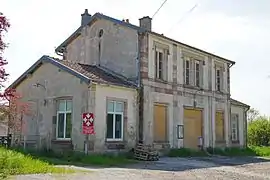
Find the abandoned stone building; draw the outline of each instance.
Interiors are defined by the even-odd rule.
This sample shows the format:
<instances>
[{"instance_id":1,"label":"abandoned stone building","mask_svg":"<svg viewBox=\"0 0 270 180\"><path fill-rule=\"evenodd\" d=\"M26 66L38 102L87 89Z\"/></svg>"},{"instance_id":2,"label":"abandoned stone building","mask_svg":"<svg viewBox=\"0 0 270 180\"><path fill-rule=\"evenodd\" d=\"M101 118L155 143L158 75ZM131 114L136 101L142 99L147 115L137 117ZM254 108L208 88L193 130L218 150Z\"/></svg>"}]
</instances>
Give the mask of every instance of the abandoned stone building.
<instances>
[{"instance_id":1,"label":"abandoned stone building","mask_svg":"<svg viewBox=\"0 0 270 180\"><path fill-rule=\"evenodd\" d=\"M24 120L27 128L24 133L26 142L37 144L51 148L72 148L79 151L83 151L86 137L82 132L82 114L86 112L94 113L94 128L95 134L89 135L88 151L101 152L119 150L127 150L135 146L138 141L153 145L159 149L187 147L185 148L212 147L241 147L246 146L246 132L247 120L246 113L250 106L231 98L230 87L230 70L235 62L177 41L152 31L151 17L144 17L139 20L139 26L133 25L127 20L120 20L98 13L90 15L87 10L81 15L81 26L56 49L56 53L62 57L58 59L44 55L13 83L8 88L14 88L23 95L25 101L31 102L33 110L33 115L25 116Z\"/></svg>"}]
</instances>

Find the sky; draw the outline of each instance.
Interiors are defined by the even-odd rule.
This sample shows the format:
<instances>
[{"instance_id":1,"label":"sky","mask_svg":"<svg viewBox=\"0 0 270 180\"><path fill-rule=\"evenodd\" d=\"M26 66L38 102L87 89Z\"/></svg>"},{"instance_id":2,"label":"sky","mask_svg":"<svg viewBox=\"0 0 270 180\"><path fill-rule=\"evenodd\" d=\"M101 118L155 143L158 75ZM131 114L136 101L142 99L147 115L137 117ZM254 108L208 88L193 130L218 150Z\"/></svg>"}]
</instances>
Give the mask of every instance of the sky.
<instances>
[{"instance_id":1,"label":"sky","mask_svg":"<svg viewBox=\"0 0 270 180\"><path fill-rule=\"evenodd\" d=\"M270 0L262 0L258 1L250 0L168 0L153 19L152 24L153 31L164 34L169 37L226 58L236 62L236 63L231 69L231 93L233 98L243 102L258 110L263 114L270 115L270 94L267 89L270 88L270 62L268 59L270 56L270 23ZM10 21L11 27L6 35L5 40L9 43L9 47L4 54L9 63L7 69L10 74L9 83L13 82L17 78L44 54L48 55L55 56L54 49L79 27L81 19L81 15L86 8L92 15L97 12L119 19L129 19L130 23L137 25L139 24L138 19L144 16L148 16L152 17L155 12L165 0L101 0L97 1L91 0L14 0L1 0L0 12L4 13ZM191 13L187 12L197 4L196 8Z\"/></svg>"}]
</instances>

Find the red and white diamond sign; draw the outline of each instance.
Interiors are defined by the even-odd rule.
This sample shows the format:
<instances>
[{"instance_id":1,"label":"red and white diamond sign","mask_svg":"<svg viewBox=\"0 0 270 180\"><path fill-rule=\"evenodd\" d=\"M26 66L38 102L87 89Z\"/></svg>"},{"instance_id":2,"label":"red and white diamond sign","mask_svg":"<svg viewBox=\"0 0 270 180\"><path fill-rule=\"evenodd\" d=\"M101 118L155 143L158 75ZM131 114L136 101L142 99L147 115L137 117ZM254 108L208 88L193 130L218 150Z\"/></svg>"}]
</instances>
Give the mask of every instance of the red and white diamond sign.
<instances>
[{"instance_id":1,"label":"red and white diamond sign","mask_svg":"<svg viewBox=\"0 0 270 180\"><path fill-rule=\"evenodd\" d=\"M82 133L85 134L95 134L94 129L94 114L92 113L83 113L82 116L82 121L83 119L82 126Z\"/></svg>"}]
</instances>

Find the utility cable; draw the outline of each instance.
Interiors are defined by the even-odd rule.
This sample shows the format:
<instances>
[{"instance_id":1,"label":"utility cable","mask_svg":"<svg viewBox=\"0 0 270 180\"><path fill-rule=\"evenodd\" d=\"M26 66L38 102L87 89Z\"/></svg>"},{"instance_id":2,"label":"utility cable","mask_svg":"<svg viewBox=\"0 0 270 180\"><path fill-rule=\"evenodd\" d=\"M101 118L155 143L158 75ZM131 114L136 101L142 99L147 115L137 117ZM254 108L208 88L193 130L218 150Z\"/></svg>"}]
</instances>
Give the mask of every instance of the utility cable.
<instances>
[{"instance_id":1,"label":"utility cable","mask_svg":"<svg viewBox=\"0 0 270 180\"><path fill-rule=\"evenodd\" d=\"M167 34L171 32L176 25L180 23L180 22L184 20L185 16L186 16L191 13L193 12L191 11L195 11L194 10L198 5L198 3L196 4L190 9L188 10L190 11L188 11L182 16L178 22L171 27L167 33Z\"/></svg>"},{"instance_id":2,"label":"utility cable","mask_svg":"<svg viewBox=\"0 0 270 180\"><path fill-rule=\"evenodd\" d=\"M164 5L167 1L168 0L164 0L164 1L158 9L154 14L152 17L152 20L153 18L159 11Z\"/></svg>"}]
</instances>

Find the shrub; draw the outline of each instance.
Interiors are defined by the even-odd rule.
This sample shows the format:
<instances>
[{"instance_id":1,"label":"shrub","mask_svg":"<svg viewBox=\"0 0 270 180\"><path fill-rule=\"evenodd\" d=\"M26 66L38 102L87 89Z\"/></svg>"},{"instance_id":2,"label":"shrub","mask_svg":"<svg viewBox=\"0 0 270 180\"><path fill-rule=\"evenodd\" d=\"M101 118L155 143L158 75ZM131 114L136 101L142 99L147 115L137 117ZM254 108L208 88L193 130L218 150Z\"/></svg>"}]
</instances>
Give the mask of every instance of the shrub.
<instances>
[{"instance_id":1,"label":"shrub","mask_svg":"<svg viewBox=\"0 0 270 180\"><path fill-rule=\"evenodd\" d=\"M248 141L249 145L256 146L270 146L270 122L268 118L264 117L260 117L248 123Z\"/></svg>"}]
</instances>

